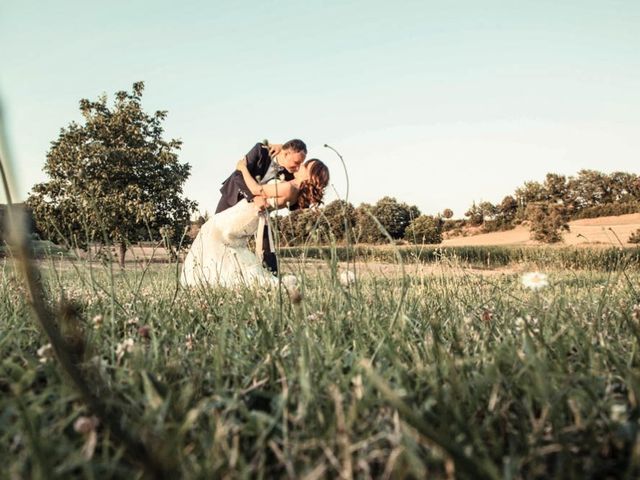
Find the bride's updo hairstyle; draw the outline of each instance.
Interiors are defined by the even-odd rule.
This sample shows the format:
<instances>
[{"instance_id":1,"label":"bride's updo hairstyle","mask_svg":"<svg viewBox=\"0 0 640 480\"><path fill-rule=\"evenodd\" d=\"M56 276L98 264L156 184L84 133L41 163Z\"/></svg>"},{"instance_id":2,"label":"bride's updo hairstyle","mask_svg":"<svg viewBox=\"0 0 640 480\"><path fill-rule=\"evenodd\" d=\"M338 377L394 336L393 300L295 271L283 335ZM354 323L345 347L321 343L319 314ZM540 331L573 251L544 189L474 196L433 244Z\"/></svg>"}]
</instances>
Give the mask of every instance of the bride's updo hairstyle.
<instances>
[{"instance_id":1,"label":"bride's updo hairstyle","mask_svg":"<svg viewBox=\"0 0 640 480\"><path fill-rule=\"evenodd\" d=\"M309 178L303 181L300 185L297 202L298 208L308 208L308 207L321 204L325 190L329 182L330 177L328 168L323 162L318 159L308 159L304 165L312 164L309 167Z\"/></svg>"}]
</instances>

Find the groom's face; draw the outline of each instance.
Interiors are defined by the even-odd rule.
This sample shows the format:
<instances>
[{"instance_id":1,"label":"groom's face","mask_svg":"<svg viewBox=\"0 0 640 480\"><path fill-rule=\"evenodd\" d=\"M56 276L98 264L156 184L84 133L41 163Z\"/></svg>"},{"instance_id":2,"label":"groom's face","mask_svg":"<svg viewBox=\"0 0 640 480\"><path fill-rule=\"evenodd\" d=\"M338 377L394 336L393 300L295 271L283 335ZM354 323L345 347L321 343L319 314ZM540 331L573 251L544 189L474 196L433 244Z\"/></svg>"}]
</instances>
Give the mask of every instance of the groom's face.
<instances>
[{"instance_id":1,"label":"groom's face","mask_svg":"<svg viewBox=\"0 0 640 480\"><path fill-rule=\"evenodd\" d=\"M297 172L304 161L307 155L303 152L296 152L292 150L283 150L282 161L280 162L281 166L288 170L289 172L293 173Z\"/></svg>"}]
</instances>

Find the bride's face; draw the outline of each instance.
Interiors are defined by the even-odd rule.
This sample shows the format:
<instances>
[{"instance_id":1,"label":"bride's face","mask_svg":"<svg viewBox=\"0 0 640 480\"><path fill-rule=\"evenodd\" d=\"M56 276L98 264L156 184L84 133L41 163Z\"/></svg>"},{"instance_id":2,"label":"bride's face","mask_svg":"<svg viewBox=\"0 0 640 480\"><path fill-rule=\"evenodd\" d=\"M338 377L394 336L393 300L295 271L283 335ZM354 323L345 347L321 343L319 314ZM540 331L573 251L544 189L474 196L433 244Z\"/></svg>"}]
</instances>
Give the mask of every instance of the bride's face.
<instances>
[{"instance_id":1,"label":"bride's face","mask_svg":"<svg viewBox=\"0 0 640 480\"><path fill-rule=\"evenodd\" d=\"M304 181L309 179L310 175L311 167L315 162L311 161L300 166L299 170L294 174L296 179L299 181Z\"/></svg>"}]
</instances>

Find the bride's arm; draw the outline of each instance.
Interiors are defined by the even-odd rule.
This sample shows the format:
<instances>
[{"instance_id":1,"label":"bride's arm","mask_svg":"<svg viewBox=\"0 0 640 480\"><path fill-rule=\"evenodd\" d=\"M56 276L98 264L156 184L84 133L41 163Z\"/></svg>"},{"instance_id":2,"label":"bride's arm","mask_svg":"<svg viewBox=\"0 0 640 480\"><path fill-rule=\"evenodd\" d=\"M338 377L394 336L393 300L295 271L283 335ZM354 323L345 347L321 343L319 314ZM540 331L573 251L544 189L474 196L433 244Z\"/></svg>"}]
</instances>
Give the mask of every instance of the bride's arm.
<instances>
[{"instance_id":1,"label":"bride's arm","mask_svg":"<svg viewBox=\"0 0 640 480\"><path fill-rule=\"evenodd\" d=\"M237 165L237 169L242 173L244 181L248 188L250 192L254 195L262 195L263 188L253 177L248 170L246 158L241 159Z\"/></svg>"},{"instance_id":2,"label":"bride's arm","mask_svg":"<svg viewBox=\"0 0 640 480\"><path fill-rule=\"evenodd\" d=\"M277 208L283 208L294 202L296 198L292 198L293 194L293 190L288 182L283 182L279 183L262 185L257 182L249 172L246 164L246 160L242 159L237 163L237 168L241 173L249 191L255 196L261 196L274 200L275 205L270 202L271 206Z\"/></svg>"}]
</instances>

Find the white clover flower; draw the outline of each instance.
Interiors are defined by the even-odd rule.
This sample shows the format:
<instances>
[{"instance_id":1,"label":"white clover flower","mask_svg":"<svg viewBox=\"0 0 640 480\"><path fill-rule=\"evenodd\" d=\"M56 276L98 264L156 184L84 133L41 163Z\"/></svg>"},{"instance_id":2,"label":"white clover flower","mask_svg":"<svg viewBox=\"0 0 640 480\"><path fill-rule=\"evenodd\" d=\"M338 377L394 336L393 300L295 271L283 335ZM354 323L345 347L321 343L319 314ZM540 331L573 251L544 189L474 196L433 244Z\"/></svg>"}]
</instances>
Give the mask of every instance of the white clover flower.
<instances>
[{"instance_id":1,"label":"white clover flower","mask_svg":"<svg viewBox=\"0 0 640 480\"><path fill-rule=\"evenodd\" d=\"M355 275L352 271L348 270L340 272L339 279L340 284L344 286L348 286L354 283L355 281Z\"/></svg>"},{"instance_id":2,"label":"white clover flower","mask_svg":"<svg viewBox=\"0 0 640 480\"><path fill-rule=\"evenodd\" d=\"M48 343L41 347L37 350L37 355L38 353L40 363L46 363L54 358L54 355L53 348L51 344L52 343Z\"/></svg>"},{"instance_id":3,"label":"white clover flower","mask_svg":"<svg viewBox=\"0 0 640 480\"><path fill-rule=\"evenodd\" d=\"M284 285L287 290L291 290L297 287L297 282L298 284L297 278L293 275L284 275L281 280L283 285Z\"/></svg>"},{"instance_id":4,"label":"white clover flower","mask_svg":"<svg viewBox=\"0 0 640 480\"><path fill-rule=\"evenodd\" d=\"M126 353L130 353L133 351L135 344L133 338L127 338L116 346L116 357L118 362L123 358Z\"/></svg>"},{"instance_id":5,"label":"white clover flower","mask_svg":"<svg viewBox=\"0 0 640 480\"><path fill-rule=\"evenodd\" d=\"M132 318L127 320L126 324L130 326L133 325L137 325L139 321L139 317L134 317Z\"/></svg>"},{"instance_id":6,"label":"white clover flower","mask_svg":"<svg viewBox=\"0 0 640 480\"><path fill-rule=\"evenodd\" d=\"M307 316L307 321L314 322L316 322L322 320L324 316L324 313L320 311L319 311L312 313Z\"/></svg>"},{"instance_id":7,"label":"white clover flower","mask_svg":"<svg viewBox=\"0 0 640 480\"><path fill-rule=\"evenodd\" d=\"M353 388L355 396L358 400L362 399L364 395L364 391L362 378L363 377L359 374L354 377L353 377L351 381L353 385Z\"/></svg>"},{"instance_id":8,"label":"white clover flower","mask_svg":"<svg viewBox=\"0 0 640 480\"><path fill-rule=\"evenodd\" d=\"M97 315L93 317L92 321L94 328L99 329L102 325L104 320L102 315Z\"/></svg>"},{"instance_id":9,"label":"white clover flower","mask_svg":"<svg viewBox=\"0 0 640 480\"><path fill-rule=\"evenodd\" d=\"M621 422L626 421L627 417L627 406L623 404L613 404L610 409L610 417L612 421L617 422Z\"/></svg>"},{"instance_id":10,"label":"white clover flower","mask_svg":"<svg viewBox=\"0 0 640 480\"><path fill-rule=\"evenodd\" d=\"M74 430L78 433L83 434L87 434L96 429L99 424L99 419L95 416L88 417L84 416L80 416L75 420L74 425Z\"/></svg>"},{"instance_id":11,"label":"white clover flower","mask_svg":"<svg viewBox=\"0 0 640 480\"><path fill-rule=\"evenodd\" d=\"M185 346L188 351L190 351L193 349L195 337L193 334L187 334L185 338Z\"/></svg>"},{"instance_id":12,"label":"white clover flower","mask_svg":"<svg viewBox=\"0 0 640 480\"><path fill-rule=\"evenodd\" d=\"M521 280L524 287L534 290L542 289L549 285L548 278L546 274L539 272L530 272L523 274Z\"/></svg>"},{"instance_id":13,"label":"white clover flower","mask_svg":"<svg viewBox=\"0 0 640 480\"><path fill-rule=\"evenodd\" d=\"M90 460L93 457L97 443L97 434L96 429L99 424L99 419L94 416L90 417L80 416L74 423L74 430L84 436L86 440L82 448L81 453L86 460Z\"/></svg>"}]
</instances>

